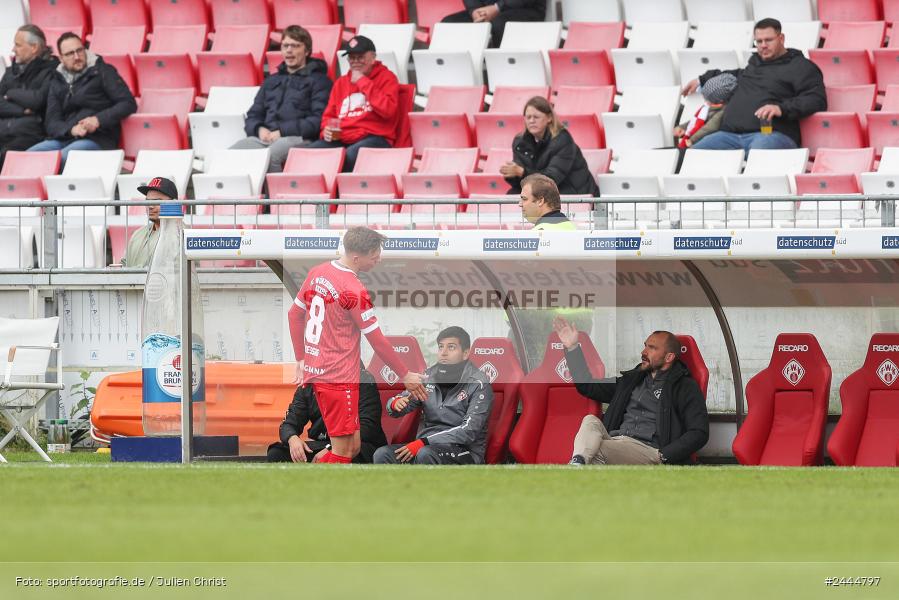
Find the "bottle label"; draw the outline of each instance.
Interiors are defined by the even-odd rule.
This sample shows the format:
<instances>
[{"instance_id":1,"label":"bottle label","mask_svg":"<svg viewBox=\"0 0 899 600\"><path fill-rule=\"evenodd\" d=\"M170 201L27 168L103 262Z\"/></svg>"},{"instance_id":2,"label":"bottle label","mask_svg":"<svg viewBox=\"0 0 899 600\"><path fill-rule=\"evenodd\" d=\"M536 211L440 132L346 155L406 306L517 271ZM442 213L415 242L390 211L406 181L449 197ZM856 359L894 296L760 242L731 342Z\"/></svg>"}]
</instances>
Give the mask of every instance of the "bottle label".
<instances>
[{"instance_id":1,"label":"bottle label","mask_svg":"<svg viewBox=\"0 0 899 600\"><path fill-rule=\"evenodd\" d=\"M180 402L182 388L181 345L179 338L163 334L150 334L142 343L142 363L143 403L164 402ZM194 344L192 350L192 401L197 402L205 401L204 368L205 352L202 344Z\"/></svg>"}]
</instances>

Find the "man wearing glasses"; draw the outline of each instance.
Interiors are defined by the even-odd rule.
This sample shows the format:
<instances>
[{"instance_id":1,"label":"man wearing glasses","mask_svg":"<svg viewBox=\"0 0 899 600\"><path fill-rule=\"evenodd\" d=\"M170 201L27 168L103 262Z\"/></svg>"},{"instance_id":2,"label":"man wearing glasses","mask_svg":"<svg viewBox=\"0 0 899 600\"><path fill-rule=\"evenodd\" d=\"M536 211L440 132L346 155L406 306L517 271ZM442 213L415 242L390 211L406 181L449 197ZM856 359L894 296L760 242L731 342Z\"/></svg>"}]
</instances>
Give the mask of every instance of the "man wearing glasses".
<instances>
[{"instance_id":1,"label":"man wearing glasses","mask_svg":"<svg viewBox=\"0 0 899 600\"><path fill-rule=\"evenodd\" d=\"M398 115L398 97L399 85L397 77L376 58L376 49L372 39L357 35L349 40L344 47L344 54L348 59L350 71L336 80L322 119L321 139L309 146L313 148L347 147L343 171L352 171L359 149L363 147L386 148L392 147L395 141Z\"/></svg>"},{"instance_id":2,"label":"man wearing glasses","mask_svg":"<svg viewBox=\"0 0 899 600\"><path fill-rule=\"evenodd\" d=\"M785 47L781 24L777 19L765 18L754 25L754 37L757 53L751 56L745 68L725 71L737 77L736 90L725 107L719 131L709 134L691 147L697 149L742 149L747 152L751 149L791 149L801 146L799 120L828 108L822 73L819 68L798 50ZM702 84L723 71L711 70L685 85L682 93L686 96L694 92Z\"/></svg>"},{"instance_id":3,"label":"man wearing glasses","mask_svg":"<svg viewBox=\"0 0 899 600\"><path fill-rule=\"evenodd\" d=\"M58 38L57 46L61 61L49 90L44 125L48 139L31 147L28 151L44 151L61 150L63 164L70 150L113 150L119 147L120 121L137 111L135 99L124 81L115 69L85 47L80 37L72 32L66 32Z\"/></svg>"},{"instance_id":4,"label":"man wearing glasses","mask_svg":"<svg viewBox=\"0 0 899 600\"><path fill-rule=\"evenodd\" d=\"M247 115L245 126L248 137L235 143L231 148L240 149L256 149L269 147L270 151L269 172L282 172L290 148L306 145L318 138L322 114L327 104L332 85L327 75L327 65L323 60L311 57L313 51L312 38L308 31L298 25L291 25L282 32L281 52L283 60L275 73L271 73L263 82Z\"/></svg>"}]
</instances>

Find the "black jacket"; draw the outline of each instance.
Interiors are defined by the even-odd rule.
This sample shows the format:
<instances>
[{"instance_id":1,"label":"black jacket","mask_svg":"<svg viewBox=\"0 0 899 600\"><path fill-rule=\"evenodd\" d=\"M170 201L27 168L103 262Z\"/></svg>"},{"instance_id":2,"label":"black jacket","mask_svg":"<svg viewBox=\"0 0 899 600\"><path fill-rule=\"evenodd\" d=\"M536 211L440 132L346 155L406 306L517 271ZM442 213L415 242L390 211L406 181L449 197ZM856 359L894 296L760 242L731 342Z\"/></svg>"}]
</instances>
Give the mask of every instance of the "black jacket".
<instances>
[{"instance_id":1,"label":"black jacket","mask_svg":"<svg viewBox=\"0 0 899 600\"><path fill-rule=\"evenodd\" d=\"M55 70L59 62L48 50L46 54L36 57L25 66L15 63L6 70L0 82L0 137L4 138L16 136L33 136L37 138L44 138L43 117L50 85L55 76ZM30 114L25 114L26 109L30 109Z\"/></svg>"},{"instance_id":2,"label":"black jacket","mask_svg":"<svg viewBox=\"0 0 899 600\"><path fill-rule=\"evenodd\" d=\"M287 445L290 437L294 435L301 435L307 423L311 423L308 433L309 440L308 445L316 452L331 442L311 385L298 387L279 430L279 436L282 443ZM388 444L381 425L381 405L380 398L374 378L368 371L362 369L360 377L360 390L359 407L361 446L360 452L352 461L356 463L372 463L375 450Z\"/></svg>"},{"instance_id":3,"label":"black jacket","mask_svg":"<svg viewBox=\"0 0 899 600\"><path fill-rule=\"evenodd\" d=\"M513 161L524 168L524 176L539 172L555 180L561 194L588 194L599 197L599 189L595 179L591 173L581 151L565 128L552 138L548 128L539 143L528 133L518 134L513 141ZM521 191L521 178L505 178L512 187L508 193L518 195Z\"/></svg>"},{"instance_id":4,"label":"black jacket","mask_svg":"<svg viewBox=\"0 0 899 600\"><path fill-rule=\"evenodd\" d=\"M469 13L478 8L494 4L497 5L500 11L511 9L530 9L538 11L542 14L545 13L546 4L545 0L463 0L466 9Z\"/></svg>"},{"instance_id":5,"label":"black jacket","mask_svg":"<svg viewBox=\"0 0 899 600\"><path fill-rule=\"evenodd\" d=\"M67 143L76 140L69 131L81 120L90 116L96 116L100 123L99 129L84 138L95 141L106 151L118 148L121 130L120 121L137 111L135 99L124 81L113 66L106 64L100 57L96 57L96 63L85 68L85 72L70 85L58 69L50 86L45 117L45 127L48 138L62 141Z\"/></svg>"},{"instance_id":6,"label":"black jacket","mask_svg":"<svg viewBox=\"0 0 899 600\"><path fill-rule=\"evenodd\" d=\"M737 87L730 101L726 104L720 130L737 133L758 132L760 126L758 118L754 114L757 109L766 104L776 104L782 109L783 117L773 119L773 129L791 137L799 147L801 143L799 120L828 108L823 75L817 65L805 58L799 50L789 48L785 55L771 61L762 61L756 53L751 56L746 68L724 71L737 76ZM700 84L723 71L711 70L699 77Z\"/></svg>"},{"instance_id":7,"label":"black jacket","mask_svg":"<svg viewBox=\"0 0 899 600\"><path fill-rule=\"evenodd\" d=\"M684 364L678 360L672 366L663 386L657 423L657 433L661 452L669 464L685 464L690 462L691 455L705 446L709 436L709 421L705 402L698 384L692 377ZM646 374L638 367L622 373L614 382L604 382L593 378L585 361L582 350L579 346L565 354L570 372L575 381L576 389L584 396L595 401L610 404L603 415L603 423L609 432L621 428L632 392Z\"/></svg>"},{"instance_id":8,"label":"black jacket","mask_svg":"<svg viewBox=\"0 0 899 600\"><path fill-rule=\"evenodd\" d=\"M319 136L322 114L327 105L332 85L327 75L327 64L318 58L310 58L304 67L289 75L285 63L280 65L276 73L266 78L262 84L247 115L245 129L248 136L257 136L259 127L263 126L273 131L278 129L282 136L301 136L307 140L316 140Z\"/></svg>"}]
</instances>

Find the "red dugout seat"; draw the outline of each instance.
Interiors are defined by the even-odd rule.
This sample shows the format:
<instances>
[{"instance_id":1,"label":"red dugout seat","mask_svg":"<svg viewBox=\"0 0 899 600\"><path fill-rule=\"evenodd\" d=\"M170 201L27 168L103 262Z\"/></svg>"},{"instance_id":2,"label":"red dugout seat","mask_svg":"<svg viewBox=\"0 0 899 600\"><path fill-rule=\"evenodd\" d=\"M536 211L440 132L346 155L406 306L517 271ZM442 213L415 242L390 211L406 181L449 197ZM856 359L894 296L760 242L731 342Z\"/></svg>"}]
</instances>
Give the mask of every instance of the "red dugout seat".
<instances>
[{"instance_id":1,"label":"red dugout seat","mask_svg":"<svg viewBox=\"0 0 899 600\"><path fill-rule=\"evenodd\" d=\"M46 190L42 178L47 175L55 175L59 173L61 155L59 151L30 152L24 151L8 151L0 171L0 198L11 199L34 198L43 200L47 198Z\"/></svg>"},{"instance_id":2,"label":"red dugout seat","mask_svg":"<svg viewBox=\"0 0 899 600\"><path fill-rule=\"evenodd\" d=\"M486 464L495 464L504 462L508 451L508 445L519 403L519 390L524 374L511 341L506 338L483 337L477 339L472 343L469 360L489 378L494 394L494 400L488 424L488 436L485 457Z\"/></svg>"},{"instance_id":3,"label":"red dugout seat","mask_svg":"<svg viewBox=\"0 0 899 600\"><path fill-rule=\"evenodd\" d=\"M534 464L566 464L571 457L573 441L584 417L589 413L601 417L601 405L580 395L575 388L564 355L563 347L557 335L553 331L548 340L543 361L537 368L526 375L520 387L522 412L510 439L510 451L519 463ZM589 368L596 379L604 377L604 365L587 333L579 332L579 339Z\"/></svg>"},{"instance_id":4,"label":"red dugout seat","mask_svg":"<svg viewBox=\"0 0 899 600\"><path fill-rule=\"evenodd\" d=\"M464 113L422 112L412 112L408 114L411 132L412 144L416 155L421 156L427 148L445 148L449 149L474 147L474 137L470 123L469 116Z\"/></svg>"},{"instance_id":5,"label":"red dugout seat","mask_svg":"<svg viewBox=\"0 0 899 600\"><path fill-rule=\"evenodd\" d=\"M872 335L863 366L847 377L840 387L842 414L827 444L828 453L838 466L899 466L899 382L899 333L881 333Z\"/></svg>"},{"instance_id":6,"label":"red dugout seat","mask_svg":"<svg viewBox=\"0 0 899 600\"><path fill-rule=\"evenodd\" d=\"M381 422L388 444L405 443L414 440L417 431L421 411L412 412L398 419L388 416L385 408L388 400L405 389L397 374L375 353L367 368L375 378L381 399L382 411ZM426 363L417 340L414 336L387 336L388 340L410 370L421 373L427 368Z\"/></svg>"},{"instance_id":7,"label":"red dugout seat","mask_svg":"<svg viewBox=\"0 0 899 600\"><path fill-rule=\"evenodd\" d=\"M460 112L470 115L483 111L486 88L481 84L480 86L432 86L424 112Z\"/></svg>"},{"instance_id":8,"label":"red dugout seat","mask_svg":"<svg viewBox=\"0 0 899 600\"><path fill-rule=\"evenodd\" d=\"M125 153L125 158L134 160L141 149L156 150L178 150L187 148L183 133L177 118L174 114L146 114L136 113L129 116L121 122L121 145Z\"/></svg>"},{"instance_id":9,"label":"red dugout seat","mask_svg":"<svg viewBox=\"0 0 899 600\"><path fill-rule=\"evenodd\" d=\"M684 334L677 334L676 336L681 344L681 349L680 360L686 365L691 376L699 385L703 398L707 398L707 391L709 379L709 370L695 340L692 336Z\"/></svg>"},{"instance_id":10,"label":"red dugout seat","mask_svg":"<svg viewBox=\"0 0 899 600\"><path fill-rule=\"evenodd\" d=\"M136 54L143 51L146 43L147 25L137 25L135 26L110 26L97 29L92 36L90 44L91 51L101 56L108 62L107 55L121 55Z\"/></svg>"},{"instance_id":11,"label":"red dugout seat","mask_svg":"<svg viewBox=\"0 0 899 600\"><path fill-rule=\"evenodd\" d=\"M480 173L471 173L465 176L465 184L470 198L480 197L505 196L510 186L499 172L500 167L507 162L511 161L513 157L511 144L506 148L494 148L489 151ZM486 205L481 207L481 211L485 209ZM519 207L509 207L517 209Z\"/></svg>"},{"instance_id":12,"label":"red dugout seat","mask_svg":"<svg viewBox=\"0 0 899 600\"><path fill-rule=\"evenodd\" d=\"M131 55L127 54L106 54L102 56L106 63L114 67L128 87L131 92L135 97L139 96L139 90L136 72L132 60Z\"/></svg>"},{"instance_id":13,"label":"red dugout seat","mask_svg":"<svg viewBox=\"0 0 899 600\"><path fill-rule=\"evenodd\" d=\"M797 466L820 465L823 459L823 437L828 407L831 379L831 368L815 337L805 333L785 333L777 336L769 366L748 381L746 388L748 414L732 445L733 452L739 462L745 465L774 465Z\"/></svg>"},{"instance_id":14,"label":"red dugout seat","mask_svg":"<svg viewBox=\"0 0 899 600\"><path fill-rule=\"evenodd\" d=\"M610 49L623 47L625 22L621 21L605 23L574 22L570 24L568 35L564 48L549 50L549 58L554 85L594 86L615 85L614 69L609 54Z\"/></svg>"},{"instance_id":15,"label":"red dugout seat","mask_svg":"<svg viewBox=\"0 0 899 600\"><path fill-rule=\"evenodd\" d=\"M810 172L806 174L797 174L795 178L798 195L857 194L861 193L859 178L860 173L873 171L875 154L873 148L840 149L820 148L816 156L814 163Z\"/></svg>"}]
</instances>

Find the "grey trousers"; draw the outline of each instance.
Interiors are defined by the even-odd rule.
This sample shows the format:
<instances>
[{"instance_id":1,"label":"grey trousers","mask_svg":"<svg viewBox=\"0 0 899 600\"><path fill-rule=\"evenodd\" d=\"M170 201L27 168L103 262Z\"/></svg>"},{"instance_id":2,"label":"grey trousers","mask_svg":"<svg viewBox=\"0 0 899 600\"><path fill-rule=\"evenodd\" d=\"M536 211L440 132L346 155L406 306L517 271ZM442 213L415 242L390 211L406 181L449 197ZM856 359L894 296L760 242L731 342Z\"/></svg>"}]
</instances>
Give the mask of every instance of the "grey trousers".
<instances>
[{"instance_id":1,"label":"grey trousers","mask_svg":"<svg viewBox=\"0 0 899 600\"><path fill-rule=\"evenodd\" d=\"M582 456L588 464L643 465L661 464L659 450L629 436L611 436L599 418L593 415L586 415L583 420L580 428L575 438L573 454Z\"/></svg>"},{"instance_id":2,"label":"grey trousers","mask_svg":"<svg viewBox=\"0 0 899 600\"><path fill-rule=\"evenodd\" d=\"M282 137L270 145L266 143L256 136L252 136L241 140L232 145L230 149L255 149L270 148L270 160L268 172L273 173L279 173L283 171L285 161L290 149L296 147L302 147L310 143L299 136Z\"/></svg>"},{"instance_id":3,"label":"grey trousers","mask_svg":"<svg viewBox=\"0 0 899 600\"><path fill-rule=\"evenodd\" d=\"M410 462L410 464L457 464L461 465L474 464L474 460L469 450L463 446L452 444L430 444L421 448L414 458ZM394 444L381 447L375 451L373 459L374 464L398 464L394 452L404 444Z\"/></svg>"}]
</instances>

